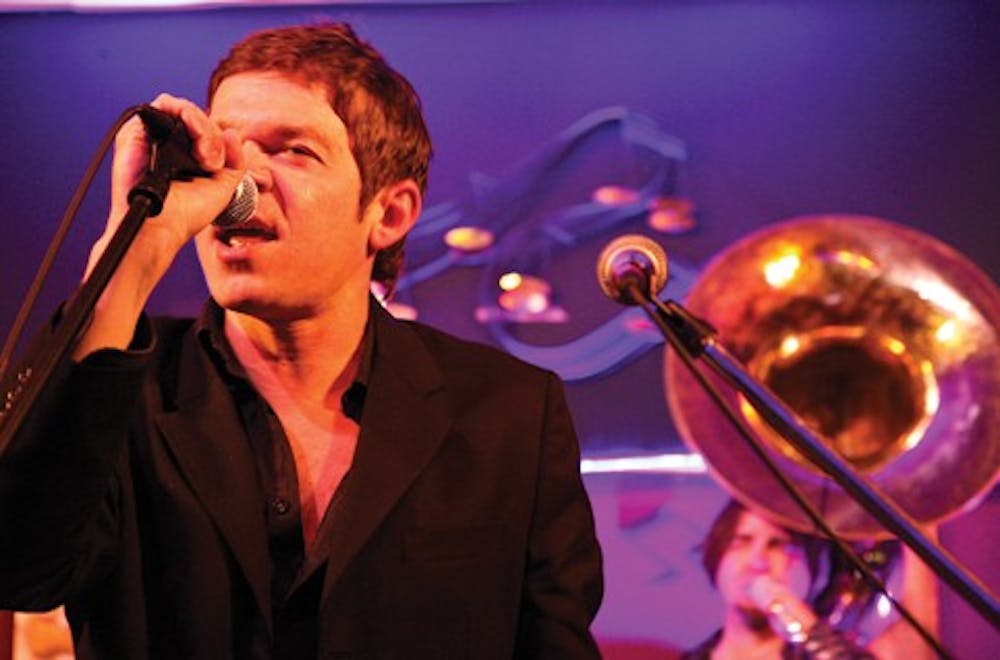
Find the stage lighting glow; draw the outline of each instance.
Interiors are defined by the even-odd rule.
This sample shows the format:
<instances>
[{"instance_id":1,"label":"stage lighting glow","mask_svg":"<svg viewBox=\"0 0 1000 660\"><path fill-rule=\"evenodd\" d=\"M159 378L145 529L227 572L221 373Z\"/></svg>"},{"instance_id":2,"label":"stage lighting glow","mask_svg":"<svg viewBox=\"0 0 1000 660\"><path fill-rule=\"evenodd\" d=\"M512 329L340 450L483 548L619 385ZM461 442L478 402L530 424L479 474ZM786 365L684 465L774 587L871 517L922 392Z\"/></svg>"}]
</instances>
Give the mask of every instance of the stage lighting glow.
<instances>
[{"instance_id":1,"label":"stage lighting glow","mask_svg":"<svg viewBox=\"0 0 1000 660\"><path fill-rule=\"evenodd\" d=\"M706 468L703 458L698 454L688 454L673 453L665 454L600 458L585 458L581 460L581 474L618 473L670 473L677 474L706 473Z\"/></svg>"}]
</instances>

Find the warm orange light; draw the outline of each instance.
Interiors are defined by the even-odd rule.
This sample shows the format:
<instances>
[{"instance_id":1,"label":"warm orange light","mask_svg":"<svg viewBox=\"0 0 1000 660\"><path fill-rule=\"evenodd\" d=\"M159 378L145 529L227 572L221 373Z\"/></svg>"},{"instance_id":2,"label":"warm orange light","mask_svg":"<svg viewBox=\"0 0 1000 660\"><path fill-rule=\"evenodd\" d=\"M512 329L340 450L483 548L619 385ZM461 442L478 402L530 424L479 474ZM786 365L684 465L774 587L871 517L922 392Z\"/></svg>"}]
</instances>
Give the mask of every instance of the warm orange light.
<instances>
[{"instance_id":1,"label":"warm orange light","mask_svg":"<svg viewBox=\"0 0 1000 660\"><path fill-rule=\"evenodd\" d=\"M691 230L697 225L692 215L694 206L690 200L672 197L658 197L651 202L650 209L647 219L647 224L652 228L663 233L676 234Z\"/></svg>"},{"instance_id":2,"label":"warm orange light","mask_svg":"<svg viewBox=\"0 0 1000 660\"><path fill-rule=\"evenodd\" d=\"M887 350L891 353L897 356L902 356L906 351L906 345L898 339L894 338L885 338L884 344Z\"/></svg>"},{"instance_id":3,"label":"warm orange light","mask_svg":"<svg viewBox=\"0 0 1000 660\"><path fill-rule=\"evenodd\" d=\"M779 256L763 264L764 277L768 284L777 289L783 288L789 284L796 276L802 265L801 256L796 252Z\"/></svg>"},{"instance_id":4,"label":"warm orange light","mask_svg":"<svg viewBox=\"0 0 1000 660\"><path fill-rule=\"evenodd\" d=\"M779 353L782 358L788 358L798 353L801 348L801 341L796 335L787 335L782 341L779 348Z\"/></svg>"},{"instance_id":5,"label":"warm orange light","mask_svg":"<svg viewBox=\"0 0 1000 660\"><path fill-rule=\"evenodd\" d=\"M611 206L619 206L634 203L638 200L639 195L637 190L625 187L614 185L605 185L597 188L593 191L592 196L593 201Z\"/></svg>"},{"instance_id":6,"label":"warm orange light","mask_svg":"<svg viewBox=\"0 0 1000 660\"><path fill-rule=\"evenodd\" d=\"M521 286L522 280L521 274L517 272L509 272L504 274L499 278L498 283L500 288L505 291L512 291Z\"/></svg>"},{"instance_id":7,"label":"warm orange light","mask_svg":"<svg viewBox=\"0 0 1000 660\"><path fill-rule=\"evenodd\" d=\"M952 319L948 319L939 325L934 334L935 338L939 343L947 345L953 344L957 341L959 333L957 323Z\"/></svg>"},{"instance_id":8,"label":"warm orange light","mask_svg":"<svg viewBox=\"0 0 1000 660\"><path fill-rule=\"evenodd\" d=\"M446 232L443 239L446 245L452 248L467 252L473 252L480 251L489 247L494 243L494 234L488 230L481 228L469 226L456 227Z\"/></svg>"},{"instance_id":9,"label":"warm orange light","mask_svg":"<svg viewBox=\"0 0 1000 660\"><path fill-rule=\"evenodd\" d=\"M857 252L842 249L835 252L834 257L835 261L842 264L855 267L867 271L871 271L875 269L875 262L866 256Z\"/></svg>"},{"instance_id":10,"label":"warm orange light","mask_svg":"<svg viewBox=\"0 0 1000 660\"><path fill-rule=\"evenodd\" d=\"M502 291L498 299L498 305L506 311L524 314L540 314L549 309L551 302L551 286L543 279L533 276L522 275L515 272L504 274L500 279L500 287Z\"/></svg>"}]
</instances>

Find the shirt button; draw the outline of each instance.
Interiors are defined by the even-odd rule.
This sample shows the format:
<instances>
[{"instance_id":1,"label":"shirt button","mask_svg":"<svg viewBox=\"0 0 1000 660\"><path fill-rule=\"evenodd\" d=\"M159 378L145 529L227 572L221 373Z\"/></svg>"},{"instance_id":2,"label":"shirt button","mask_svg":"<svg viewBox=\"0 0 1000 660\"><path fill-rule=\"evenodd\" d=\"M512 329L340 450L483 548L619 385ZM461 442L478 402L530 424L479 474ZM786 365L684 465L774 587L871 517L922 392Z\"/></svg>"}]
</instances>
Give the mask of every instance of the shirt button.
<instances>
[{"instance_id":1,"label":"shirt button","mask_svg":"<svg viewBox=\"0 0 1000 660\"><path fill-rule=\"evenodd\" d=\"M273 511L280 515L286 514L290 509L290 505L288 501L280 497L275 497L271 499L270 505Z\"/></svg>"}]
</instances>

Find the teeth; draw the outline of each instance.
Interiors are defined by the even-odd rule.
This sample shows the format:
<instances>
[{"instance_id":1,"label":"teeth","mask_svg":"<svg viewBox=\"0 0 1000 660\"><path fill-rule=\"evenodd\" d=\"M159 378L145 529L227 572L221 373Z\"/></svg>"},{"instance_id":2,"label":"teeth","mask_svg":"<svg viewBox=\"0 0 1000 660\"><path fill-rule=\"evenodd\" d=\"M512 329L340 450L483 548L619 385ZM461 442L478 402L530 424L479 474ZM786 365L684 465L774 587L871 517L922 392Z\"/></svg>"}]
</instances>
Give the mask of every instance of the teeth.
<instances>
[{"instance_id":1,"label":"teeth","mask_svg":"<svg viewBox=\"0 0 1000 660\"><path fill-rule=\"evenodd\" d=\"M261 232L237 232L235 233L222 236L221 239L227 246L234 247L239 247L274 240L274 235Z\"/></svg>"}]
</instances>

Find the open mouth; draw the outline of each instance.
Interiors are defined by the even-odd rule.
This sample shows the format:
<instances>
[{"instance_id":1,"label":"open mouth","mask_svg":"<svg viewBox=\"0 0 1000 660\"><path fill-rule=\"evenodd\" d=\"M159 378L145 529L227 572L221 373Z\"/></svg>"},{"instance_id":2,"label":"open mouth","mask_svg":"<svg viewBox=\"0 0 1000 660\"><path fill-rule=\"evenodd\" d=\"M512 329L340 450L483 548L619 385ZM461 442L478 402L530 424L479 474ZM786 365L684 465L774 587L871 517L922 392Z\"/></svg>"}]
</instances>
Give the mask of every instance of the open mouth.
<instances>
[{"instance_id":1,"label":"open mouth","mask_svg":"<svg viewBox=\"0 0 1000 660\"><path fill-rule=\"evenodd\" d=\"M275 232L269 229L258 226L243 226L226 228L217 232L216 236L217 240L230 247L237 247L250 244L274 240L278 237Z\"/></svg>"}]
</instances>

